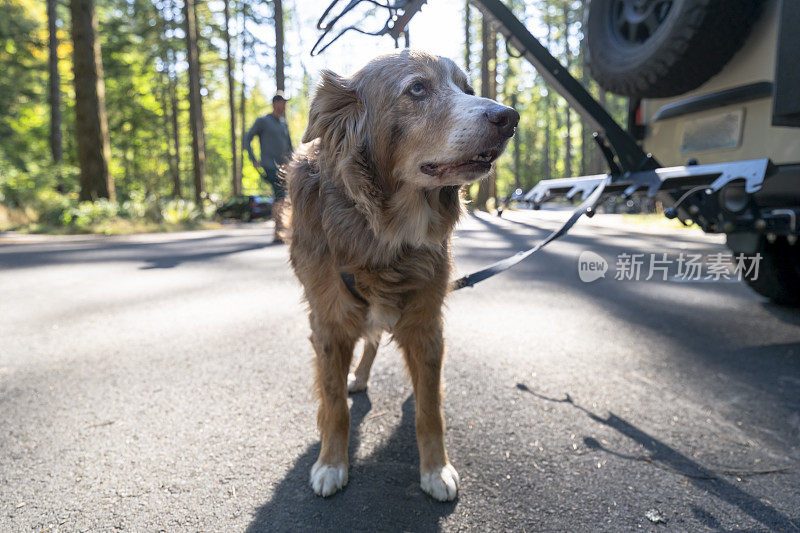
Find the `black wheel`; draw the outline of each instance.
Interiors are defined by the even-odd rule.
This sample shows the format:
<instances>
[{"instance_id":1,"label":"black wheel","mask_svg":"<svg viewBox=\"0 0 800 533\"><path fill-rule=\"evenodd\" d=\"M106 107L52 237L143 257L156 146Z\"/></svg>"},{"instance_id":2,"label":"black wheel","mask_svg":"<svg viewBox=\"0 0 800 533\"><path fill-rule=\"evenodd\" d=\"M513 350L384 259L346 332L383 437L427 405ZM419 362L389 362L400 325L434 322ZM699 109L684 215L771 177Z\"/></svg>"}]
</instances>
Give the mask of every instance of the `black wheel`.
<instances>
[{"instance_id":1,"label":"black wheel","mask_svg":"<svg viewBox=\"0 0 800 533\"><path fill-rule=\"evenodd\" d=\"M587 59L593 76L602 87L614 93L634 97L666 97L679 95L697 88L720 71L741 47L760 12L764 0L591 0L586 21L588 49Z\"/></svg>"},{"instance_id":2,"label":"black wheel","mask_svg":"<svg viewBox=\"0 0 800 533\"><path fill-rule=\"evenodd\" d=\"M776 303L795 306L800 305L800 244L790 245L785 237L780 237L773 243L763 240L758 251L762 258L759 266L758 277L746 276L745 280L750 287L758 293L770 299Z\"/></svg>"}]
</instances>

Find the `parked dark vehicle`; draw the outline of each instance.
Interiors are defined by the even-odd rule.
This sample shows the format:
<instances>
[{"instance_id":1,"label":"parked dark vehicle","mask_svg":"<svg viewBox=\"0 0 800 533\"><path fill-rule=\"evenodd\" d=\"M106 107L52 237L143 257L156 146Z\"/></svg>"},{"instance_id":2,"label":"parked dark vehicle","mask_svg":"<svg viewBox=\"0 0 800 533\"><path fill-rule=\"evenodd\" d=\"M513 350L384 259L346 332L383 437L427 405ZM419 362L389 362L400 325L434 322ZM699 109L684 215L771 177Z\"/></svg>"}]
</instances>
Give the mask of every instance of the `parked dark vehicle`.
<instances>
[{"instance_id":1,"label":"parked dark vehicle","mask_svg":"<svg viewBox=\"0 0 800 533\"><path fill-rule=\"evenodd\" d=\"M244 222L248 222L260 218L270 218L274 201L271 196L257 195L238 195L233 197L224 203L217 209L216 214L223 218L234 218L239 219Z\"/></svg>"}]
</instances>

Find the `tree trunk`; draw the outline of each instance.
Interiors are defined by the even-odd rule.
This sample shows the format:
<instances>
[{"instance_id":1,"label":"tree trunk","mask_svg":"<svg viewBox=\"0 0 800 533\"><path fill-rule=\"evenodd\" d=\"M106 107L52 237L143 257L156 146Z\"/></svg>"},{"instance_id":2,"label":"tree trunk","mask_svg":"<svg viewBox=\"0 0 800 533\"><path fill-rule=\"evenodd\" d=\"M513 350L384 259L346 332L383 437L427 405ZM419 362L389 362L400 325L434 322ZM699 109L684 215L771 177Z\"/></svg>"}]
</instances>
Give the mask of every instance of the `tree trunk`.
<instances>
[{"instance_id":1,"label":"tree trunk","mask_svg":"<svg viewBox=\"0 0 800 533\"><path fill-rule=\"evenodd\" d=\"M513 157L513 162L514 184L515 190L521 187L520 173L521 169L520 156L520 138L521 131L519 128L512 139ZM512 87L510 96L511 102L511 106L517 110L518 100L517 92Z\"/></svg>"},{"instance_id":2,"label":"tree trunk","mask_svg":"<svg viewBox=\"0 0 800 533\"><path fill-rule=\"evenodd\" d=\"M465 47L464 51L465 69L468 75L471 73L471 9L470 0L465 0L465 16L464 20L465 24Z\"/></svg>"},{"instance_id":3,"label":"tree trunk","mask_svg":"<svg viewBox=\"0 0 800 533\"><path fill-rule=\"evenodd\" d=\"M278 91L285 91L284 58L284 26L282 0L274 0L274 22L276 37L275 53L276 55L276 87Z\"/></svg>"},{"instance_id":4,"label":"tree trunk","mask_svg":"<svg viewBox=\"0 0 800 533\"><path fill-rule=\"evenodd\" d=\"M49 54L48 67L49 73L48 84L48 91L50 111L50 145L52 160L56 167L57 177L57 189L63 193L63 185L60 167L63 157L63 147L61 125L61 97L58 49L57 22L57 0L47 0L47 10L49 41Z\"/></svg>"},{"instance_id":5,"label":"tree trunk","mask_svg":"<svg viewBox=\"0 0 800 533\"><path fill-rule=\"evenodd\" d=\"M490 43L492 33L489 22L486 18L482 18L481 27L481 37L482 43L480 72L481 80L480 94L484 97L489 97L491 89L490 88L490 64L492 47Z\"/></svg>"},{"instance_id":6,"label":"tree trunk","mask_svg":"<svg viewBox=\"0 0 800 533\"><path fill-rule=\"evenodd\" d=\"M564 171L565 177L572 177L572 147L571 128L572 124L571 119L571 110L568 102L565 108L565 127L566 131L565 142L565 158ZM570 11L569 4L565 2L563 5L564 31L564 43L565 66L568 72L572 62L572 57L569 40L570 18Z\"/></svg>"},{"instance_id":7,"label":"tree trunk","mask_svg":"<svg viewBox=\"0 0 800 533\"><path fill-rule=\"evenodd\" d=\"M239 151L239 166L241 175L243 176L245 165L245 148L243 145L247 130L246 113L246 93L245 72L247 39L246 26L246 15L243 3L239 12L240 22L240 36L239 43L240 53L239 64L241 81L240 92L240 99L239 103L240 107L241 132L242 145Z\"/></svg>"},{"instance_id":8,"label":"tree trunk","mask_svg":"<svg viewBox=\"0 0 800 533\"><path fill-rule=\"evenodd\" d=\"M490 25L490 32L491 30L489 45L490 45L489 80L489 98L497 101L497 34ZM489 190L489 196L495 200L494 205L499 205L497 200L496 171L496 164L494 164L491 172L488 178Z\"/></svg>"},{"instance_id":9,"label":"tree trunk","mask_svg":"<svg viewBox=\"0 0 800 533\"><path fill-rule=\"evenodd\" d=\"M542 163L542 179L552 179L551 145L551 127L550 123L551 117L551 112L550 97L549 92L545 99L544 128L545 129L543 142Z\"/></svg>"},{"instance_id":10,"label":"tree trunk","mask_svg":"<svg viewBox=\"0 0 800 533\"><path fill-rule=\"evenodd\" d=\"M234 75L233 52L231 48L230 25L230 10L229 6L230 0L224 0L225 35L226 49L226 66L227 72L231 143L232 157L232 183L233 193L237 195L242 193L242 179L237 156L237 138L236 125L235 92Z\"/></svg>"},{"instance_id":11,"label":"tree trunk","mask_svg":"<svg viewBox=\"0 0 800 533\"><path fill-rule=\"evenodd\" d=\"M199 206L206 194L205 183L206 164L205 155L204 123L201 98L199 52L197 42L197 26L195 8L195 0L184 0L183 10L185 38L186 37L189 88L189 101L190 123L192 135L193 170L195 200Z\"/></svg>"},{"instance_id":12,"label":"tree trunk","mask_svg":"<svg viewBox=\"0 0 800 533\"><path fill-rule=\"evenodd\" d=\"M173 56L169 81L169 96L171 112L171 119L172 139L175 158L175 172L173 176L172 196L178 198L183 196L180 176L181 162L181 146L180 141L179 118L178 120L179 111L177 93L177 74L174 69L174 58Z\"/></svg>"},{"instance_id":13,"label":"tree trunk","mask_svg":"<svg viewBox=\"0 0 800 533\"><path fill-rule=\"evenodd\" d=\"M165 123L164 123L167 142L167 153L172 184L171 197L180 197L181 193L180 174L180 163L179 142L177 136L178 119L177 118L177 104L174 92L174 84L172 79L173 71L173 65L169 63L166 73L166 85L162 92L162 105Z\"/></svg>"},{"instance_id":14,"label":"tree trunk","mask_svg":"<svg viewBox=\"0 0 800 533\"><path fill-rule=\"evenodd\" d=\"M553 108L554 126L553 130L554 134L551 138L553 141L554 146L552 148L552 162L554 169L556 169L555 177L565 177L558 174L559 162L561 155L561 149L560 134L562 127L562 118L559 98L554 98L552 102Z\"/></svg>"},{"instance_id":15,"label":"tree trunk","mask_svg":"<svg viewBox=\"0 0 800 533\"><path fill-rule=\"evenodd\" d=\"M603 173L608 171L604 157L599 147L595 146L592 155L593 164L592 167L593 169L592 174L598 174ZM600 88L598 99L601 105L604 109L608 110L608 93L604 90Z\"/></svg>"},{"instance_id":16,"label":"tree trunk","mask_svg":"<svg viewBox=\"0 0 800 533\"><path fill-rule=\"evenodd\" d=\"M565 177L572 177L572 149L571 126L572 126L571 119L571 111L568 105L565 108L565 128L566 132L565 139L565 156L564 171Z\"/></svg>"},{"instance_id":17,"label":"tree trunk","mask_svg":"<svg viewBox=\"0 0 800 533\"><path fill-rule=\"evenodd\" d=\"M160 35L160 45L163 51L163 61L165 66L166 80L166 86L163 96L163 104L165 119L165 130L167 137L168 153L170 160L170 171L172 186L171 197L176 198L182 197L180 140L178 123L179 117L178 103L176 89L177 84L176 55L171 39L167 39L167 29L174 29L175 13L175 8L172 0L167 0L162 8L154 7L156 14L161 17L163 25ZM169 21L164 17L169 14Z\"/></svg>"},{"instance_id":18,"label":"tree trunk","mask_svg":"<svg viewBox=\"0 0 800 533\"><path fill-rule=\"evenodd\" d=\"M75 123L80 171L81 190L79 196L80 201L92 201L102 198L115 199L114 183L109 174L110 144L105 105L105 92L100 45L97 39L97 18L95 13L93 0L71 0L70 7L72 17L73 61L75 96Z\"/></svg>"},{"instance_id":19,"label":"tree trunk","mask_svg":"<svg viewBox=\"0 0 800 533\"><path fill-rule=\"evenodd\" d=\"M241 132L241 138L243 143L247 132L246 111L246 95L245 91L246 87L243 76L242 78L240 97ZM243 145L239 155L240 157L240 167L243 173L245 162L245 149Z\"/></svg>"},{"instance_id":20,"label":"tree trunk","mask_svg":"<svg viewBox=\"0 0 800 533\"><path fill-rule=\"evenodd\" d=\"M492 61L495 60L496 49L492 41L496 39L496 35L486 18L482 18L481 29L482 48L481 57L481 82L480 93L482 97L491 98L493 94L496 96L496 65L492 67ZM486 204L490 196L492 196L493 182L495 174L493 167L488 178L480 181L476 201L476 207L482 210L486 210ZM491 76L494 71L495 77Z\"/></svg>"},{"instance_id":21,"label":"tree trunk","mask_svg":"<svg viewBox=\"0 0 800 533\"><path fill-rule=\"evenodd\" d=\"M579 46L578 60L581 70L580 80L585 89L589 91L589 78L587 74L588 68L586 61L586 37L585 18L586 6L589 0L581 0L578 15L578 20L581 21L581 28L583 36ZM591 145L592 142L590 132L587 128L585 121L582 117L580 123L580 136L581 140L580 157L580 171L581 175L587 175L589 168L589 158L593 148Z\"/></svg>"},{"instance_id":22,"label":"tree trunk","mask_svg":"<svg viewBox=\"0 0 800 533\"><path fill-rule=\"evenodd\" d=\"M170 89L169 72L162 74L162 84L160 98L164 123L164 131L166 138L166 156L168 164L169 172L173 186L173 192L177 174L177 170L172 140L171 129L172 120L171 116L170 97Z\"/></svg>"},{"instance_id":23,"label":"tree trunk","mask_svg":"<svg viewBox=\"0 0 800 533\"><path fill-rule=\"evenodd\" d=\"M542 175L543 179L551 179L553 175L552 171L551 144L552 139L551 130L551 125L552 89L547 86L545 100L545 117L544 121L545 127L543 158L543 170ZM546 9L544 20L546 24L546 47L549 51L552 41L552 22L548 12Z\"/></svg>"},{"instance_id":24,"label":"tree trunk","mask_svg":"<svg viewBox=\"0 0 800 533\"><path fill-rule=\"evenodd\" d=\"M488 44L489 50L489 75L487 91L488 97L493 100L497 100L497 33L490 27L490 32Z\"/></svg>"}]
</instances>

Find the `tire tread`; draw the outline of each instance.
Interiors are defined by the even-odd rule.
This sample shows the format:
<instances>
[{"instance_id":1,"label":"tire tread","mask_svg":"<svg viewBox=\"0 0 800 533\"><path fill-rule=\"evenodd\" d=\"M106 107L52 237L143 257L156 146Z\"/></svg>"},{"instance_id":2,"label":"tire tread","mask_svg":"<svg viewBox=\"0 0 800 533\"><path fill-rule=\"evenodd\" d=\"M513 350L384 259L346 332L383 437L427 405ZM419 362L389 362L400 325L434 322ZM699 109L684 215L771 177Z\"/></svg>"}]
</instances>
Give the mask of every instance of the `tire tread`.
<instances>
[{"instance_id":1,"label":"tire tread","mask_svg":"<svg viewBox=\"0 0 800 533\"><path fill-rule=\"evenodd\" d=\"M609 0L593 0L589 7L588 24L588 46L587 63L593 77L605 89L624 96L654 98L675 96L697 88L720 71L742 46L762 8L762 0L685 0L686 6L673 26L671 36L656 49L648 60L636 62L641 66L624 71L607 68L608 62L600 59L614 47L609 45L610 35L598 35L594 27L604 27L600 22L593 24L592 17L604 17L605 13L591 10L607 9L610 5ZM593 50L599 50L599 58L594 57Z\"/></svg>"}]
</instances>

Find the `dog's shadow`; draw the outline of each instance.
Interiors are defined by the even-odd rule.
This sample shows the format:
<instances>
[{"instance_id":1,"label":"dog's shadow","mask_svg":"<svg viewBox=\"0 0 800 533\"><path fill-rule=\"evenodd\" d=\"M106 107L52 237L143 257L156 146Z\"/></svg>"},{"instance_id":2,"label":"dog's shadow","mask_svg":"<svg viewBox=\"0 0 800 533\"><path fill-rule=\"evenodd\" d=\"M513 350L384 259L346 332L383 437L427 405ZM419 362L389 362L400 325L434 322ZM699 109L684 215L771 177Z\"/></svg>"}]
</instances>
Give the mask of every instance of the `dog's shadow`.
<instances>
[{"instance_id":1,"label":"dog's shadow","mask_svg":"<svg viewBox=\"0 0 800 533\"><path fill-rule=\"evenodd\" d=\"M319 453L319 443L310 446L276 487L272 499L257 510L253 520L247 529L248 533L282 531L368 531L391 530L414 531L438 531L441 518L453 512L458 502L444 503L435 502L419 489L418 455L415 433L413 395L403 403L401 421L388 438L368 457L354 461L355 454L362 441L361 426L372 406L367 394L354 395L351 410L350 471L349 482L343 491L329 498L322 498L314 494L309 485L309 471ZM375 435L380 439L384 439L383 435Z\"/></svg>"}]
</instances>

